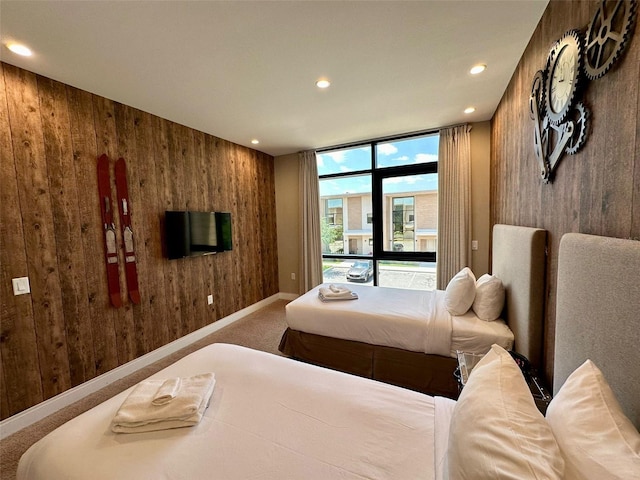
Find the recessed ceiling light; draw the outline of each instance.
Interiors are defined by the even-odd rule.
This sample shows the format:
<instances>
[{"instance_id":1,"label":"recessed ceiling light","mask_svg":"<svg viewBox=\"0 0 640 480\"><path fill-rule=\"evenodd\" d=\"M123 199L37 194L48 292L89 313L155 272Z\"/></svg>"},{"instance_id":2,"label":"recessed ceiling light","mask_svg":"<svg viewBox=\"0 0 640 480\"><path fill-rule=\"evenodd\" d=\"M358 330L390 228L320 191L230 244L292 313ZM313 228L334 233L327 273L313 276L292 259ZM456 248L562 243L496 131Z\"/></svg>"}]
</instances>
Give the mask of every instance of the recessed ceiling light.
<instances>
[{"instance_id":1,"label":"recessed ceiling light","mask_svg":"<svg viewBox=\"0 0 640 480\"><path fill-rule=\"evenodd\" d=\"M465 115L466 114L469 114L475 112L475 107L469 107L464 110Z\"/></svg>"},{"instance_id":2,"label":"recessed ceiling light","mask_svg":"<svg viewBox=\"0 0 640 480\"><path fill-rule=\"evenodd\" d=\"M17 54L23 56L31 56L32 52L29 48L24 45L16 43L8 43L7 46L8 49Z\"/></svg>"},{"instance_id":3,"label":"recessed ceiling light","mask_svg":"<svg viewBox=\"0 0 640 480\"><path fill-rule=\"evenodd\" d=\"M480 64L473 66L470 70L470 72L473 76L482 72L486 69L486 65L484 64Z\"/></svg>"},{"instance_id":4,"label":"recessed ceiling light","mask_svg":"<svg viewBox=\"0 0 640 480\"><path fill-rule=\"evenodd\" d=\"M255 145L255 144L259 144L260 143L258 139L253 139L252 138L251 143Z\"/></svg>"},{"instance_id":5,"label":"recessed ceiling light","mask_svg":"<svg viewBox=\"0 0 640 480\"><path fill-rule=\"evenodd\" d=\"M326 79L319 79L316 83L316 85L318 88L325 89L329 87L330 85L330 81Z\"/></svg>"}]
</instances>

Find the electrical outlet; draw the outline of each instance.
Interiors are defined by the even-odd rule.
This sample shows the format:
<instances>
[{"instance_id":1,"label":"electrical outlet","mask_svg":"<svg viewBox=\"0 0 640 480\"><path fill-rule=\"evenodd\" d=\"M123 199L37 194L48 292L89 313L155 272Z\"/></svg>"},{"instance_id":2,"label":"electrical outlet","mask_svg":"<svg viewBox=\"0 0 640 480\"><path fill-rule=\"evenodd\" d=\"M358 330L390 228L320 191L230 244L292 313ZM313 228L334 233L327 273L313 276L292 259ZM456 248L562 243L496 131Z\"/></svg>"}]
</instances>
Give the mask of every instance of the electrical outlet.
<instances>
[{"instance_id":1,"label":"electrical outlet","mask_svg":"<svg viewBox=\"0 0 640 480\"><path fill-rule=\"evenodd\" d=\"M291 280L295 280L296 278L296 274L292 272L291 275Z\"/></svg>"},{"instance_id":2,"label":"electrical outlet","mask_svg":"<svg viewBox=\"0 0 640 480\"><path fill-rule=\"evenodd\" d=\"M212 305L213 303L213 295L208 295L207 298L208 305Z\"/></svg>"},{"instance_id":3,"label":"electrical outlet","mask_svg":"<svg viewBox=\"0 0 640 480\"><path fill-rule=\"evenodd\" d=\"M476 240L472 240L472 250L478 250L478 241Z\"/></svg>"},{"instance_id":4,"label":"electrical outlet","mask_svg":"<svg viewBox=\"0 0 640 480\"><path fill-rule=\"evenodd\" d=\"M19 278L13 278L12 281L14 295L19 295L26 294L30 293L30 286L28 277L21 277Z\"/></svg>"}]
</instances>

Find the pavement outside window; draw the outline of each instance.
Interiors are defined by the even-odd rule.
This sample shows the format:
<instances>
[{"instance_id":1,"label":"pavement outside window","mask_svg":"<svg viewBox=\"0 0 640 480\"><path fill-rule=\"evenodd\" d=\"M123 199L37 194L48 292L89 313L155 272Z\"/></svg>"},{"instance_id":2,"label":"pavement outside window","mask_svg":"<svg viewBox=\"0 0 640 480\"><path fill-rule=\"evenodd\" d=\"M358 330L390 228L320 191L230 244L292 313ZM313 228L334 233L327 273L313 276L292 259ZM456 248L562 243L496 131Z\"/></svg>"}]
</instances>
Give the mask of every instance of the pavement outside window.
<instances>
[{"instance_id":1,"label":"pavement outside window","mask_svg":"<svg viewBox=\"0 0 640 480\"><path fill-rule=\"evenodd\" d=\"M380 262L378 265L378 286L425 290L436 290L436 269L435 264L423 262ZM324 264L323 281L326 283L348 283L346 276L348 271L354 263L354 261L333 260L333 261L326 260L322 263ZM358 284L374 286L373 278L366 283L360 282Z\"/></svg>"}]
</instances>

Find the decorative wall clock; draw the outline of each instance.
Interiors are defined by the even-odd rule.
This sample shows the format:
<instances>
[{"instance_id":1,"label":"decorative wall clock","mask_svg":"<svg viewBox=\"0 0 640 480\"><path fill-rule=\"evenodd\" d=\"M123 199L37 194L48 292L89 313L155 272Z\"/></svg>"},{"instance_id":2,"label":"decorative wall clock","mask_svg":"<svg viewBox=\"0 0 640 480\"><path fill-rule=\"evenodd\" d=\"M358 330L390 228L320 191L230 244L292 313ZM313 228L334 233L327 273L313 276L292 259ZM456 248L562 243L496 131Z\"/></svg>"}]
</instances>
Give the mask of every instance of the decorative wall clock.
<instances>
[{"instance_id":1,"label":"decorative wall clock","mask_svg":"<svg viewBox=\"0 0 640 480\"><path fill-rule=\"evenodd\" d=\"M637 11L637 0L605 1L601 3L587 28L585 37L577 30L569 30L551 47L544 70L540 70L534 75L529 100L529 114L534 123L534 150L540 169L540 174L544 182L551 182L557 166L565 153L572 155L578 152L586 142L589 124L590 111L581 100L586 80L594 80L606 74L621 56L632 35Z\"/></svg>"},{"instance_id":2,"label":"decorative wall clock","mask_svg":"<svg viewBox=\"0 0 640 480\"><path fill-rule=\"evenodd\" d=\"M570 30L552 47L547 60L548 70L545 100L546 112L550 122L557 125L566 120L570 110L575 104L582 82L583 50L582 39L578 30Z\"/></svg>"}]
</instances>

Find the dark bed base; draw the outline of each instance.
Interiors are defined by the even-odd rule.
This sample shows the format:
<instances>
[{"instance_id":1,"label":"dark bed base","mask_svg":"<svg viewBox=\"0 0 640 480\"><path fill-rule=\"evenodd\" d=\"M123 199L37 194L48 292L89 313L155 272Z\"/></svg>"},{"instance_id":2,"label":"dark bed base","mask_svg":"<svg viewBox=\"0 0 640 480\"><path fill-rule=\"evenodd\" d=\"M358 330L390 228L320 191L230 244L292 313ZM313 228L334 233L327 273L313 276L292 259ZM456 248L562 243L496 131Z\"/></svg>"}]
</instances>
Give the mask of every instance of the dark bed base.
<instances>
[{"instance_id":1,"label":"dark bed base","mask_svg":"<svg viewBox=\"0 0 640 480\"><path fill-rule=\"evenodd\" d=\"M355 341L344 340L307 333L287 328L280 342L279 349L282 353L290 357L313 364L395 385L435 396L443 396L458 399L458 385L454 375L458 360L452 358L403 350L396 348L373 345Z\"/></svg>"}]
</instances>

